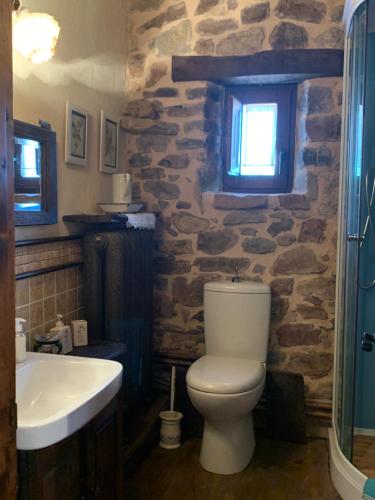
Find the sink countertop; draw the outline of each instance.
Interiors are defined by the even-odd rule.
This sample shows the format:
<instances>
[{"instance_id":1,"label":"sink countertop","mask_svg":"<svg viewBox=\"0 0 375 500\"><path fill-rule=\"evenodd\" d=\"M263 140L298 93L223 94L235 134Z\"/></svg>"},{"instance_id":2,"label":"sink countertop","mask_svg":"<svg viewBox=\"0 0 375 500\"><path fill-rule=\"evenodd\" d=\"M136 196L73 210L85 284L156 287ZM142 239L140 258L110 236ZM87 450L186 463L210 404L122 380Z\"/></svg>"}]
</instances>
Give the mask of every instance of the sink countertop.
<instances>
[{"instance_id":1,"label":"sink countertop","mask_svg":"<svg viewBox=\"0 0 375 500\"><path fill-rule=\"evenodd\" d=\"M89 422L96 415L114 398L121 386L122 378L122 365L115 361L100 359L36 353L27 353L26 362L17 364L16 369L16 394L18 425L17 430L17 449L22 450L33 450L47 447L56 443L71 435Z\"/></svg>"}]
</instances>

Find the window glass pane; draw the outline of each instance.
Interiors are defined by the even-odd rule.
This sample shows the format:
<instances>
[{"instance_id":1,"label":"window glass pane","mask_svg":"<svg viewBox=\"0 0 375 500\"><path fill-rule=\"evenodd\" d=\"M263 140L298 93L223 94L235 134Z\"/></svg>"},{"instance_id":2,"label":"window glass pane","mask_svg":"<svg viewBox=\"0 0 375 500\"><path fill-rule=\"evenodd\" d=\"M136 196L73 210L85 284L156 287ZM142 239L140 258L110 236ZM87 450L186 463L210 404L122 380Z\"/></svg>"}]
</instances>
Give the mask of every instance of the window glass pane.
<instances>
[{"instance_id":1,"label":"window glass pane","mask_svg":"<svg viewBox=\"0 0 375 500\"><path fill-rule=\"evenodd\" d=\"M276 146L277 114L278 108L277 103L260 103L256 104L247 104L243 106L242 129L241 152L241 166L240 171L242 175L267 176L271 176L275 175L276 163Z\"/></svg>"},{"instance_id":2,"label":"window glass pane","mask_svg":"<svg viewBox=\"0 0 375 500\"><path fill-rule=\"evenodd\" d=\"M41 211L41 174L42 146L40 142L34 140L16 136L14 139L14 161L15 183L15 209L18 211Z\"/></svg>"},{"instance_id":3,"label":"window glass pane","mask_svg":"<svg viewBox=\"0 0 375 500\"><path fill-rule=\"evenodd\" d=\"M27 178L40 177L40 173L41 151L40 143L36 141L23 138L15 137L15 145L19 147L21 152L20 157L20 173L22 177Z\"/></svg>"}]
</instances>

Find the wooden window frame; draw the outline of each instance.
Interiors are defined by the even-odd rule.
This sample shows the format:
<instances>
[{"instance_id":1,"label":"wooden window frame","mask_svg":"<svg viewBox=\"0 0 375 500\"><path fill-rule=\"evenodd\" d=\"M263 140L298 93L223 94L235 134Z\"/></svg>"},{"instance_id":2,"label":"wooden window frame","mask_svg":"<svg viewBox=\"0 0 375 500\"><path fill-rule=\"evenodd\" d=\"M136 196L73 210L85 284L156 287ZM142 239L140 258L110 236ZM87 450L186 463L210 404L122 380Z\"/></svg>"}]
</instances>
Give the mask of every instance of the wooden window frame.
<instances>
[{"instance_id":1,"label":"wooden window frame","mask_svg":"<svg viewBox=\"0 0 375 500\"><path fill-rule=\"evenodd\" d=\"M57 145L55 132L35 125L17 120L14 120L14 136L26 139L34 140L41 144L41 175L40 179L41 197L41 211L19 211L15 210L15 226L46 225L57 224ZM31 185L36 180L32 178L28 180Z\"/></svg>"},{"instance_id":2,"label":"wooden window frame","mask_svg":"<svg viewBox=\"0 0 375 500\"><path fill-rule=\"evenodd\" d=\"M294 172L294 158L297 88L297 84L281 84L279 85L267 85L227 86L225 93L225 117L224 132L225 136L223 154L224 173L223 184L224 191L262 194L273 193L288 193L292 191ZM256 176L232 175L232 150L233 104L236 100L243 104L249 104L277 102L278 108L276 150L279 173L273 176Z\"/></svg>"}]
</instances>

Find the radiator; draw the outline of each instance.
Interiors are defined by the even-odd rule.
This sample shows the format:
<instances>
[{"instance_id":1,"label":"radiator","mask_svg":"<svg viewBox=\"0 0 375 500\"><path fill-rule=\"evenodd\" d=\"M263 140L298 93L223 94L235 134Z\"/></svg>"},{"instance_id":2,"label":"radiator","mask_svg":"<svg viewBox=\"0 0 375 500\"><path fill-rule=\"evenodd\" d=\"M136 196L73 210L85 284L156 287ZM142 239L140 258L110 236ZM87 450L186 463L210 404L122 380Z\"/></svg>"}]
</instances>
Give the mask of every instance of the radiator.
<instances>
[{"instance_id":1,"label":"radiator","mask_svg":"<svg viewBox=\"0 0 375 500\"><path fill-rule=\"evenodd\" d=\"M86 234L84 238L84 255L85 305L90 339L97 339L120 342L126 345L124 365L124 389L126 394L137 398L150 395L151 389L152 335L152 321L153 287L152 264L153 230L128 229L120 231L105 231Z\"/></svg>"}]
</instances>

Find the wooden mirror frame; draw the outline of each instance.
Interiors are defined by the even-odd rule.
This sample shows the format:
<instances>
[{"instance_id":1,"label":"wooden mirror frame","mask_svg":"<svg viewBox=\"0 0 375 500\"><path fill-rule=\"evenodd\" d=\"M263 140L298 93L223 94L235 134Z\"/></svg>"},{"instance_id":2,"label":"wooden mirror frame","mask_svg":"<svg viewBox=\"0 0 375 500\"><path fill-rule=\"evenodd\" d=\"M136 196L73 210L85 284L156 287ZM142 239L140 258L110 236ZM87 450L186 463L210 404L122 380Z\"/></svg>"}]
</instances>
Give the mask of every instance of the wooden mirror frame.
<instances>
[{"instance_id":1,"label":"wooden mirror frame","mask_svg":"<svg viewBox=\"0 0 375 500\"><path fill-rule=\"evenodd\" d=\"M15 210L15 226L46 225L57 223L57 169L56 146L56 133L48 129L20 121L14 119L14 137L19 137L37 141L42 145L41 185L41 211L19 211Z\"/></svg>"}]
</instances>

